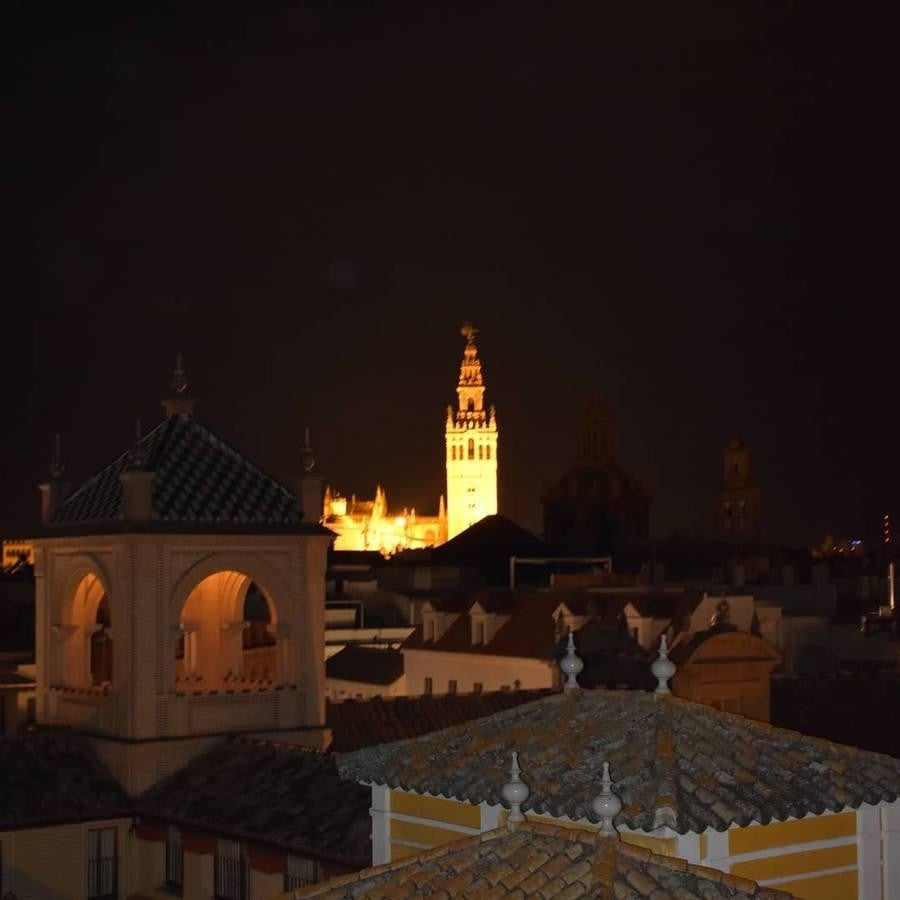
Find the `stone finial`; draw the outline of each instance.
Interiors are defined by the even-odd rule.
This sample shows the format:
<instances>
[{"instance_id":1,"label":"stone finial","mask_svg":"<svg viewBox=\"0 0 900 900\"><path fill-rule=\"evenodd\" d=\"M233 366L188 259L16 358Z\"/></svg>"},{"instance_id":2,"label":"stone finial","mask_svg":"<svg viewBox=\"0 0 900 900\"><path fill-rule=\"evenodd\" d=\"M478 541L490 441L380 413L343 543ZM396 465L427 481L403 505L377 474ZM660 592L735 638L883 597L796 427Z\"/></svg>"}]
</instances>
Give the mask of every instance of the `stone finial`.
<instances>
[{"instance_id":1,"label":"stone finial","mask_svg":"<svg viewBox=\"0 0 900 900\"><path fill-rule=\"evenodd\" d=\"M303 469L305 473L311 472L315 466L316 462L311 443L309 426L306 425L304 433L304 445L301 452Z\"/></svg>"},{"instance_id":2,"label":"stone finial","mask_svg":"<svg viewBox=\"0 0 900 900\"><path fill-rule=\"evenodd\" d=\"M673 677L676 671L676 666L668 658L668 653L667 640L665 634L662 634L660 639L659 652L658 658L651 664L651 673L657 678L658 684L654 692L656 694L667 694L671 693L668 683L668 680Z\"/></svg>"},{"instance_id":3,"label":"stone finial","mask_svg":"<svg viewBox=\"0 0 900 900\"><path fill-rule=\"evenodd\" d=\"M183 358L181 353L177 354L175 367L173 374L173 379L170 386L177 396L183 395L187 392L188 384L187 376L183 366Z\"/></svg>"},{"instance_id":4,"label":"stone finial","mask_svg":"<svg viewBox=\"0 0 900 900\"><path fill-rule=\"evenodd\" d=\"M65 469L65 464L62 458L61 449L61 438L59 433L56 433L54 439L54 449L48 465L50 475L52 480L56 481L61 477Z\"/></svg>"},{"instance_id":5,"label":"stone finial","mask_svg":"<svg viewBox=\"0 0 900 900\"><path fill-rule=\"evenodd\" d=\"M142 444L143 431L142 430L142 423L140 418L136 418L134 424L134 431L135 437L134 444L129 455L129 467L143 470L147 462L147 456L146 449Z\"/></svg>"},{"instance_id":6,"label":"stone finial","mask_svg":"<svg viewBox=\"0 0 900 900\"><path fill-rule=\"evenodd\" d=\"M607 837L617 837L618 833L614 823L614 819L622 809L622 801L611 791L612 783L610 777L609 762L604 762L602 768L601 791L592 801L592 809L600 820L600 835Z\"/></svg>"},{"instance_id":7,"label":"stone finial","mask_svg":"<svg viewBox=\"0 0 900 900\"><path fill-rule=\"evenodd\" d=\"M577 680L577 675L584 669L584 662L575 652L574 635L570 625L568 633L568 638L566 654L559 664L561 670L566 676L566 681L564 685L564 690L568 691L579 687Z\"/></svg>"},{"instance_id":8,"label":"stone finial","mask_svg":"<svg viewBox=\"0 0 900 900\"><path fill-rule=\"evenodd\" d=\"M510 780L501 788L501 794L504 800L509 804L510 810L507 820L508 826L512 827L526 820L521 811L522 804L526 802L530 795L530 789L527 784L520 779L521 770L518 763L518 753L513 750L510 774Z\"/></svg>"},{"instance_id":9,"label":"stone finial","mask_svg":"<svg viewBox=\"0 0 900 900\"><path fill-rule=\"evenodd\" d=\"M725 630L729 628L731 624L730 617L730 606L728 600L723 596L718 603L715 611L710 618L709 623L710 629L720 629Z\"/></svg>"},{"instance_id":10,"label":"stone finial","mask_svg":"<svg viewBox=\"0 0 900 900\"><path fill-rule=\"evenodd\" d=\"M178 353L170 387L172 391L172 395L161 402L166 416L179 415L192 416L196 400L187 393L189 385L186 372L184 368L182 354Z\"/></svg>"}]
</instances>

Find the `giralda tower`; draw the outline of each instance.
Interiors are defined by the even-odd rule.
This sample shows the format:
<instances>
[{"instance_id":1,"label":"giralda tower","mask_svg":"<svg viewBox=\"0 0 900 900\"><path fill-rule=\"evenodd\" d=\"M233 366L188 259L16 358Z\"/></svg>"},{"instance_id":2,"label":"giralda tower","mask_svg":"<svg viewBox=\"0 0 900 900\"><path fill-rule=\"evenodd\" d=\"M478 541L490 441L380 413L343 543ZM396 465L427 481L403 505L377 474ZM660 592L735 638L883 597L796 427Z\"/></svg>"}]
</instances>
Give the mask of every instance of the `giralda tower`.
<instances>
[{"instance_id":1,"label":"giralda tower","mask_svg":"<svg viewBox=\"0 0 900 900\"><path fill-rule=\"evenodd\" d=\"M484 405L485 387L475 339L477 330L467 322L460 330L466 341L457 390L457 409L448 406L446 424L446 452L448 539L452 538L486 516L497 514L497 473L498 429L495 409L492 404L487 411Z\"/></svg>"}]
</instances>

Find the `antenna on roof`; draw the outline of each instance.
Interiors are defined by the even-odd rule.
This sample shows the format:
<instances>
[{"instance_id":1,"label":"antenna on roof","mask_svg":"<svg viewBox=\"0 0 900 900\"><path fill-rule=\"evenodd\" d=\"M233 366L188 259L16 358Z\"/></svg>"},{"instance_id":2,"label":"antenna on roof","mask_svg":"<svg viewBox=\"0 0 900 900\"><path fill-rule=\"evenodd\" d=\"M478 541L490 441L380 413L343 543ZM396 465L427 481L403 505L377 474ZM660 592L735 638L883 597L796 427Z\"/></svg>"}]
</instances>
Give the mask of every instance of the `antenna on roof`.
<instances>
[{"instance_id":1,"label":"antenna on roof","mask_svg":"<svg viewBox=\"0 0 900 900\"><path fill-rule=\"evenodd\" d=\"M566 654L559 664L561 670L566 676L566 681L564 685L564 691L569 691L579 687L576 676L584 669L584 662L575 652L575 648L573 632L570 625L568 633L568 638Z\"/></svg>"},{"instance_id":2,"label":"antenna on roof","mask_svg":"<svg viewBox=\"0 0 900 900\"><path fill-rule=\"evenodd\" d=\"M609 763L605 761L602 766L601 793L592 799L592 809L600 820L600 836L618 838L618 832L614 823L614 819L622 809L622 802L611 790L612 783L610 778Z\"/></svg>"},{"instance_id":3,"label":"antenna on roof","mask_svg":"<svg viewBox=\"0 0 900 900\"><path fill-rule=\"evenodd\" d=\"M530 787L520 779L521 770L518 763L518 753L513 750L510 774L510 781L503 785L501 792L503 799L509 804L510 810L507 820L508 827L512 827L526 820L521 811L522 804L526 802L530 795Z\"/></svg>"},{"instance_id":4,"label":"antenna on roof","mask_svg":"<svg viewBox=\"0 0 900 900\"><path fill-rule=\"evenodd\" d=\"M668 651L666 635L662 634L660 638L658 657L651 665L651 673L657 678L658 684L654 692L656 695L670 694L671 691L668 684L668 680L673 677L676 671L676 666L668 658Z\"/></svg>"},{"instance_id":5,"label":"antenna on roof","mask_svg":"<svg viewBox=\"0 0 900 900\"><path fill-rule=\"evenodd\" d=\"M53 453L49 461L49 472L52 480L58 480L62 475L65 469L65 464L62 458L61 449L61 438L59 432L54 435L54 448Z\"/></svg>"}]
</instances>

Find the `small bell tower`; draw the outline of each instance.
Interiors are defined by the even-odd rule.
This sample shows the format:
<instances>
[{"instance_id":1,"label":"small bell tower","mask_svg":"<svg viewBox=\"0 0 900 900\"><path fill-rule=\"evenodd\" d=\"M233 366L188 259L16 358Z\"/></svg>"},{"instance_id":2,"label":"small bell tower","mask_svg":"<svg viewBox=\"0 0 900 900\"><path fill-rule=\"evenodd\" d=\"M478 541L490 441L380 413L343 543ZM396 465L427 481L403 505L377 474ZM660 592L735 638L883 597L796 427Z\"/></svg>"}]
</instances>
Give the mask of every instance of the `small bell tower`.
<instances>
[{"instance_id":1,"label":"small bell tower","mask_svg":"<svg viewBox=\"0 0 900 900\"><path fill-rule=\"evenodd\" d=\"M487 516L496 514L498 505L497 474L498 428L495 408L491 406L486 410L484 404L485 387L475 339L478 330L466 322L460 330L466 341L457 390L457 409L448 406L446 424L447 517L448 540Z\"/></svg>"}]
</instances>

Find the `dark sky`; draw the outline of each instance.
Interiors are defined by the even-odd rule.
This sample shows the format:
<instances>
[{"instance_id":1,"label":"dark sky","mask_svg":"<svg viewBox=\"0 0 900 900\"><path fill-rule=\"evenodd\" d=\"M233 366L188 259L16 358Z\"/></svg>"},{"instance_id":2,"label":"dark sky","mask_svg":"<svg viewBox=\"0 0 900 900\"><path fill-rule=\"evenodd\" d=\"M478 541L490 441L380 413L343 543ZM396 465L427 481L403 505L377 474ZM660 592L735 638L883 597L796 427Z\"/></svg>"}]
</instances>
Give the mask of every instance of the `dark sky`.
<instances>
[{"instance_id":1,"label":"dark sky","mask_svg":"<svg viewBox=\"0 0 900 900\"><path fill-rule=\"evenodd\" d=\"M723 444L736 434L751 443L770 535L794 543L867 534L888 509L900 520L897 411L898 261L898 85L895 15L780 1L743 4L323 3L173 4L143 14L122 3L111 17L18 2L4 7L13 74L5 87L5 209L13 235L4 280L1 534L21 534L33 527L53 431L62 431L69 476L82 479L129 444L134 416L155 423L177 351L183 350L202 421L283 479L297 467L303 424L311 425L325 476L345 491L371 495L381 480L391 502L434 512L443 485L443 416L454 395L465 318L478 325L490 399L497 405L501 431L501 511L538 529L540 491L571 461L575 411L599 387L616 415L618 458L654 493L653 532L709 530Z\"/></svg>"}]
</instances>

